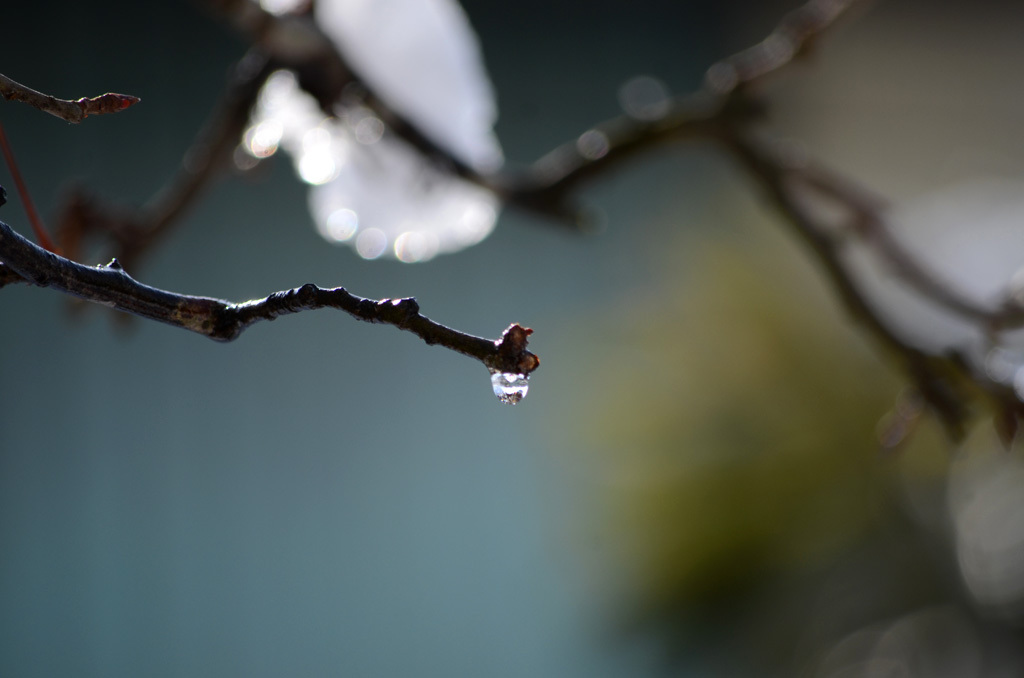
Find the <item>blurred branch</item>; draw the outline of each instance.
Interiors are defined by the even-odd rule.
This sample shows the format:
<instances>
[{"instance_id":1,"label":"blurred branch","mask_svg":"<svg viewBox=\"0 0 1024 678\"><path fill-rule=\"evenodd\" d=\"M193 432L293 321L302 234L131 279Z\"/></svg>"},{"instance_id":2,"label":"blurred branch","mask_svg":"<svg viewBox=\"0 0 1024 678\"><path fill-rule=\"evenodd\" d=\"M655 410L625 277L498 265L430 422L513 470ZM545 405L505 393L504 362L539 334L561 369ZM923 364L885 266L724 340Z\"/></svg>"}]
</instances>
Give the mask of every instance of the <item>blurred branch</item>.
<instances>
[{"instance_id":1,"label":"blurred branch","mask_svg":"<svg viewBox=\"0 0 1024 678\"><path fill-rule=\"evenodd\" d=\"M202 4L226 21L272 58L280 68L286 68L295 72L303 89L316 98L325 114L335 116L336 104L346 98L356 98L382 121L388 129L425 156L432 158L456 175L489 188L493 188L490 178L480 174L435 142L417 126L381 99L346 59L312 17L312 2L303 10L276 15L263 9L251 0L199 0Z\"/></svg>"},{"instance_id":2,"label":"blurred branch","mask_svg":"<svg viewBox=\"0 0 1024 678\"><path fill-rule=\"evenodd\" d=\"M116 259L104 266L88 267L47 251L24 238L4 223L0 223L0 283L15 272L27 283L42 287L51 287L71 295L136 315L192 331L218 341L233 341L248 327L256 322L308 310L331 308L342 310L363 321L392 325L415 334L431 345L439 345L479 360L492 370L528 374L537 368L540 359L526 349L527 338L532 331L513 323L497 342L469 335L439 324L420 314L418 305L414 298L373 300L353 295L343 288L324 289L311 284L273 294L261 299L238 303L207 297L184 295L149 287L131 278Z\"/></svg>"},{"instance_id":3,"label":"blurred branch","mask_svg":"<svg viewBox=\"0 0 1024 678\"><path fill-rule=\"evenodd\" d=\"M431 157L458 176L496 192L505 202L578 226L581 222L578 209L571 201L571 195L583 182L606 174L643 151L684 139L713 138L723 120L750 121L763 112L761 103L747 95L745 87L776 72L808 52L812 44L853 6L866 4L866 0L814 0L787 15L767 39L708 68L703 91L674 100L663 117L645 122L625 115L595 126L590 132L602 134L608 150L598 155L588 152L573 140L547 154L524 171L482 175L435 143L414 124L388 106L356 72L307 11L274 15L250 0L201 0L201 4L249 38L255 52L265 55L267 72L260 73L263 79L274 69L286 68L295 72L303 89L315 97L326 114L334 115L336 104L356 91L361 103L371 109L390 130L424 155ZM118 256L127 263L169 225L181 210L169 210L155 228L142 226L140 215L93 208L86 199L78 198L69 205L63 236L71 241L63 246L70 252L77 252L75 235L86 230L108 231L120 245ZM212 172L194 176L194 191L211 178ZM242 132L241 126L233 138L226 134L221 137L233 146Z\"/></svg>"},{"instance_id":4,"label":"blurred branch","mask_svg":"<svg viewBox=\"0 0 1024 678\"><path fill-rule=\"evenodd\" d=\"M917 390L938 415L954 439L961 439L966 432L967 396L949 377L948 362L929 355L901 337L883 321L859 289L854 275L842 258L842 241L832 235L815 218L795 193L798 184L793 181L793 172L778 153L773 153L765 143L749 135L733 131L724 137L725 142L739 161L762 186L776 207L791 225L798 236L812 251L851 315L901 359Z\"/></svg>"},{"instance_id":5,"label":"blurred branch","mask_svg":"<svg viewBox=\"0 0 1024 678\"><path fill-rule=\"evenodd\" d=\"M14 181L28 219L38 242L44 248L50 251L58 252L58 248L54 244L34 205L18 164L14 156L13 150L2 125L0 125L0 149ZM6 190L0 190L0 206L6 202Z\"/></svg>"},{"instance_id":6,"label":"blurred branch","mask_svg":"<svg viewBox=\"0 0 1024 678\"><path fill-rule=\"evenodd\" d=\"M585 224L579 208L572 200L573 192L587 181L606 175L640 153L677 141L711 137L725 114L719 101L701 94L675 101L666 115L657 121L641 121L625 115L596 125L581 136L597 134L598 143L605 145L606 150L596 157L577 141L568 142L552 150L522 172L502 175L489 179L489 186L506 201L516 206L547 216L574 227Z\"/></svg>"},{"instance_id":7,"label":"blurred branch","mask_svg":"<svg viewBox=\"0 0 1024 678\"><path fill-rule=\"evenodd\" d=\"M810 192L829 199L850 217L846 231L862 239L895 274L930 302L979 326L986 334L1024 326L1024 308L1011 297L992 307L977 303L928 268L891 232L881 201L852 180L822 166L805 161L796 163L751 130L768 113L768 105L752 89L809 52L825 31L865 0L813 0L787 15L765 40L709 67L701 91L672 100L663 116L651 122L623 116L595 125L577 140L563 144L517 175L498 178L497 190L511 203L579 225L578 209L571 201L576 190L587 181L606 175L640 152L682 140L706 140L717 144L750 173L815 257L851 315L900 359L917 392L938 416L954 439L964 435L972 397L970 385L990 395L1002 419L1024 418L1024 405L1012 390L959 357L933 355L915 346L887 324L860 290L856 275L842 257L842 241L803 198ZM583 140L597 132L601 150L596 154ZM1005 430L1016 430L1015 426L1002 425Z\"/></svg>"},{"instance_id":8,"label":"blurred branch","mask_svg":"<svg viewBox=\"0 0 1024 678\"><path fill-rule=\"evenodd\" d=\"M571 193L585 181L605 175L639 153L675 141L717 137L722 124L750 123L765 115L765 105L749 93L749 87L776 73L808 53L819 37L855 7L866 5L869 0L813 0L785 16L771 34L759 43L712 65L706 72L703 90L669 101L664 116L648 122L625 115L597 124L585 133L599 133L606 146L598 154L589 151L578 139L561 145L518 174L500 177L491 182L497 191L511 203L575 224L581 223L577 208L570 201Z\"/></svg>"},{"instance_id":9,"label":"blurred branch","mask_svg":"<svg viewBox=\"0 0 1024 678\"><path fill-rule=\"evenodd\" d=\"M798 177L803 185L846 207L854 217L850 226L851 230L871 244L895 274L921 294L946 310L965 319L995 329L1009 329L1024 326L1024 310L1008 296L1001 304L990 307L977 303L943 280L940 275L927 269L895 235L884 215L884 205L881 199L870 194L866 190L820 165L802 162L795 166L785 161L784 154L776 154L779 170Z\"/></svg>"},{"instance_id":10,"label":"blurred branch","mask_svg":"<svg viewBox=\"0 0 1024 678\"><path fill-rule=\"evenodd\" d=\"M744 85L762 80L779 71L810 52L820 37L853 9L866 6L872 0L811 0L804 5L785 15L772 33L759 43L718 62L709 68L705 77L705 87L709 92L720 95L729 95Z\"/></svg>"},{"instance_id":11,"label":"blurred branch","mask_svg":"<svg viewBox=\"0 0 1024 678\"><path fill-rule=\"evenodd\" d=\"M164 236L225 165L245 129L250 110L264 82L274 68L262 53L254 50L247 54L233 70L224 95L193 143L186 152L176 175L140 208L118 206L105 203L78 190L73 191L62 209L58 222L58 241L63 251L71 259L81 259L85 239L91 234L100 233L110 237L115 244L114 256L129 266L134 266L145 252Z\"/></svg>"},{"instance_id":12,"label":"blurred branch","mask_svg":"<svg viewBox=\"0 0 1024 678\"><path fill-rule=\"evenodd\" d=\"M94 97L83 97L76 100L60 99L37 91L19 83L0 73L0 94L4 99L28 104L42 111L63 119L68 122L77 124L90 115L117 113L140 101L136 96L114 93L107 93Z\"/></svg>"}]
</instances>

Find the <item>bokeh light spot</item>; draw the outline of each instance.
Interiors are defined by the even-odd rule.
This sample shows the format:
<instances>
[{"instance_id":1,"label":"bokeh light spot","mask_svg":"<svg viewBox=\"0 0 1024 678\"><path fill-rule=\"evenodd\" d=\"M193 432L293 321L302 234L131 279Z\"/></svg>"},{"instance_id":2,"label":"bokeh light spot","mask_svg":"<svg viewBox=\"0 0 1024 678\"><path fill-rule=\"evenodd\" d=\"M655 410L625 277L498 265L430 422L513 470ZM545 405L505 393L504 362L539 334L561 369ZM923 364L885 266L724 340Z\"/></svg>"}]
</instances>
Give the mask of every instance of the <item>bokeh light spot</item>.
<instances>
[{"instance_id":1,"label":"bokeh light spot","mask_svg":"<svg viewBox=\"0 0 1024 678\"><path fill-rule=\"evenodd\" d=\"M439 243L435 234L418 231L408 231L403 233L395 240L394 249L396 257L403 262L411 263L429 260L437 254Z\"/></svg>"},{"instance_id":2,"label":"bokeh light spot","mask_svg":"<svg viewBox=\"0 0 1024 678\"><path fill-rule=\"evenodd\" d=\"M375 228L369 228L359 233L356 239L356 249L358 253L362 258L370 260L379 258L384 253L387 248L388 239L385 233L379 229Z\"/></svg>"},{"instance_id":3,"label":"bokeh light spot","mask_svg":"<svg viewBox=\"0 0 1024 678\"><path fill-rule=\"evenodd\" d=\"M958 562L964 582L973 599L979 604L1009 613L1024 609L1024 503L1024 497L1019 490L1024 481L1024 462L1010 456L993 456L964 462L955 471L949 488Z\"/></svg>"},{"instance_id":4,"label":"bokeh light spot","mask_svg":"<svg viewBox=\"0 0 1024 678\"><path fill-rule=\"evenodd\" d=\"M261 90L258 99L258 106L262 115L271 115L281 109L286 108L294 102L294 98L299 89L297 78L293 72L282 69L271 74Z\"/></svg>"},{"instance_id":5,"label":"bokeh light spot","mask_svg":"<svg viewBox=\"0 0 1024 678\"><path fill-rule=\"evenodd\" d=\"M595 129L592 129L585 132L577 139L576 146L580 154L585 158L591 160L595 160L600 158L607 154L609 150L609 140L605 134Z\"/></svg>"},{"instance_id":6,"label":"bokeh light spot","mask_svg":"<svg viewBox=\"0 0 1024 678\"><path fill-rule=\"evenodd\" d=\"M310 184L317 185L325 183L337 176L337 165L332 148L334 139L330 131L321 125L306 131L302 138L302 150L297 165L298 172L302 180Z\"/></svg>"},{"instance_id":7,"label":"bokeh light spot","mask_svg":"<svg viewBox=\"0 0 1024 678\"><path fill-rule=\"evenodd\" d=\"M636 119L646 121L656 120L666 115L670 107L670 101L668 91L665 85L659 80L650 76L637 76L624 83L619 91L619 102L626 114Z\"/></svg>"},{"instance_id":8,"label":"bokeh light spot","mask_svg":"<svg viewBox=\"0 0 1024 678\"><path fill-rule=\"evenodd\" d=\"M466 206L461 216L455 225L460 243L465 247L479 242L489 234L497 217L495 209L489 204L482 202L473 202Z\"/></svg>"},{"instance_id":9,"label":"bokeh light spot","mask_svg":"<svg viewBox=\"0 0 1024 678\"><path fill-rule=\"evenodd\" d=\"M273 155L277 150L283 134L283 125L277 119L267 119L249 128L244 134L244 147L253 157L264 158Z\"/></svg>"},{"instance_id":10,"label":"bokeh light spot","mask_svg":"<svg viewBox=\"0 0 1024 678\"><path fill-rule=\"evenodd\" d=\"M305 183L316 185L325 183L335 176L337 167L332 156L327 151L305 151L300 158L298 165L298 171L301 178Z\"/></svg>"},{"instance_id":11,"label":"bokeh light spot","mask_svg":"<svg viewBox=\"0 0 1024 678\"><path fill-rule=\"evenodd\" d=\"M354 136L359 143L366 145L371 145L377 143L381 138L385 130L385 125L380 119L374 116L366 116L359 120L354 127Z\"/></svg>"},{"instance_id":12,"label":"bokeh light spot","mask_svg":"<svg viewBox=\"0 0 1024 678\"><path fill-rule=\"evenodd\" d=\"M710 67L706 73L705 80L709 87L716 92L723 93L729 92L737 86L739 82L739 76L735 68L731 64L720 62Z\"/></svg>"},{"instance_id":13,"label":"bokeh light spot","mask_svg":"<svg viewBox=\"0 0 1024 678\"><path fill-rule=\"evenodd\" d=\"M249 150L245 143L237 145L232 155L232 159L233 163L238 170L244 171L248 171L256 167L259 162L259 158L254 157Z\"/></svg>"},{"instance_id":14,"label":"bokeh light spot","mask_svg":"<svg viewBox=\"0 0 1024 678\"><path fill-rule=\"evenodd\" d=\"M307 2L307 0L259 0L258 4L265 11L276 16L282 15L295 12L301 9Z\"/></svg>"},{"instance_id":15,"label":"bokeh light spot","mask_svg":"<svg viewBox=\"0 0 1024 678\"><path fill-rule=\"evenodd\" d=\"M991 379L999 383L1008 384L1014 381L1015 377L1021 366L1022 361L1020 357L1001 347L994 347L987 354L984 361L986 373Z\"/></svg>"},{"instance_id":16,"label":"bokeh light spot","mask_svg":"<svg viewBox=\"0 0 1024 678\"><path fill-rule=\"evenodd\" d=\"M329 239L336 242L343 242L348 240L358 231L358 217L357 213L350 209L343 208L333 211L328 217L325 224L325 236Z\"/></svg>"}]
</instances>

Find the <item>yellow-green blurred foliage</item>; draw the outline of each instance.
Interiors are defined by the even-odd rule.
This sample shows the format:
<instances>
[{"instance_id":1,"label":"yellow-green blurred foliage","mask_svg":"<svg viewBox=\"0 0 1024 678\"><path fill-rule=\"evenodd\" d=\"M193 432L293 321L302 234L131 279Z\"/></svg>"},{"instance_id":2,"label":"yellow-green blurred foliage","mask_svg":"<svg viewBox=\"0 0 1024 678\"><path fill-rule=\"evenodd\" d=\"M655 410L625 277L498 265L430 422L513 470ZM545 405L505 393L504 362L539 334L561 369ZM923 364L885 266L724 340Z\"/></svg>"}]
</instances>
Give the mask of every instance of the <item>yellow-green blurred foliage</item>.
<instances>
[{"instance_id":1,"label":"yellow-green blurred foliage","mask_svg":"<svg viewBox=\"0 0 1024 678\"><path fill-rule=\"evenodd\" d=\"M898 373L875 352L870 339L852 324L803 253L763 216L745 220L749 225L714 239L688 238L674 246L676 254L654 292L626 294L597 320L582 321L588 374L578 377L575 447L581 455L577 466L594 468L595 509L587 517L590 529L599 533L625 576L623 588L634 610L651 612L734 596L770 576L826 566L888 515L896 479L939 477L945 470L948 451L935 426L924 425L900 453L882 454L877 441L878 422L893 406L902 385Z\"/></svg>"}]
</instances>

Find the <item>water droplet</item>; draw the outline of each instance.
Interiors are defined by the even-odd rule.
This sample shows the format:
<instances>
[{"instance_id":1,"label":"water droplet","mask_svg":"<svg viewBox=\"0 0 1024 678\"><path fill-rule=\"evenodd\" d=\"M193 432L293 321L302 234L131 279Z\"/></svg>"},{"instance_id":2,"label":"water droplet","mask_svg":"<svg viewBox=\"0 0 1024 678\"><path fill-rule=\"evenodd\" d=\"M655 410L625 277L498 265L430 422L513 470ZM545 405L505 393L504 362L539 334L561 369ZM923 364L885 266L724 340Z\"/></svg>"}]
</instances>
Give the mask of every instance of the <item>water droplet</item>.
<instances>
[{"instance_id":1,"label":"water droplet","mask_svg":"<svg viewBox=\"0 0 1024 678\"><path fill-rule=\"evenodd\" d=\"M521 374L496 372L491 375L491 381L494 393L502 403L515 405L527 395L528 389L528 376Z\"/></svg>"}]
</instances>

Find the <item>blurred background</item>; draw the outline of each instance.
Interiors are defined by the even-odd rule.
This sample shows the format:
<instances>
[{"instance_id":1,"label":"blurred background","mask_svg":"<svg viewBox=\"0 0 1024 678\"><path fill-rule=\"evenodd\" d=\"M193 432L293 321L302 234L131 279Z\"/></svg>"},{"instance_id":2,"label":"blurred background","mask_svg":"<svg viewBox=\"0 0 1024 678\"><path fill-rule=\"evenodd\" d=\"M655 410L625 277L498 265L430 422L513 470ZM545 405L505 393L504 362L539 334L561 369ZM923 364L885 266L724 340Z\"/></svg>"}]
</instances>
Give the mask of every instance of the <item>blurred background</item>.
<instances>
[{"instance_id":1,"label":"blurred background","mask_svg":"<svg viewBox=\"0 0 1024 678\"><path fill-rule=\"evenodd\" d=\"M515 321L536 329L530 346L543 359L526 399L514 409L496 402L483 366L399 331L320 310L257 325L226 346L153 322L120 322L104 308L72 308L62 295L21 285L0 290L0 676L706 676L988 676L1024 674L1019 630L1024 594L1024 470L1017 452L1003 453L983 417L964 445L952 447L927 417L904 447L882 455L877 434L904 388L897 370L841 312L812 263L727 158L700 145L663 148L589 187L580 198L603 215L600 232L583 235L508 209L489 238L470 249L421 264L366 260L319 237L306 207L305 188L283 157L216 184L133 276L153 286L240 301L311 282L375 298L415 295L428 318L490 338ZM971 3L908 1L877 2L825 38L811 60L787 71L770 88L770 130L886 195L922 248L973 228L974 266L948 261L968 281L1021 243L1015 200L1023 167L1023 10L995 0ZM188 2L19 3L5 8L0 72L37 89L70 99L112 90L142 97L133 110L71 126L19 103L0 104L0 116L37 203L50 221L72 183L124 204L142 203L170 177L219 94L245 42ZM694 90L710 62L762 39L796 2L484 2L465 3L499 98L498 134L509 163L524 164L620 110L617 92L634 75L654 76L672 93ZM946 200L944 228L924 204L997 179L1001 198ZM3 221L28 234L27 223L5 167Z\"/></svg>"}]
</instances>

